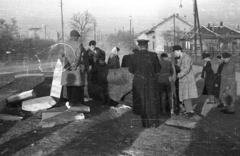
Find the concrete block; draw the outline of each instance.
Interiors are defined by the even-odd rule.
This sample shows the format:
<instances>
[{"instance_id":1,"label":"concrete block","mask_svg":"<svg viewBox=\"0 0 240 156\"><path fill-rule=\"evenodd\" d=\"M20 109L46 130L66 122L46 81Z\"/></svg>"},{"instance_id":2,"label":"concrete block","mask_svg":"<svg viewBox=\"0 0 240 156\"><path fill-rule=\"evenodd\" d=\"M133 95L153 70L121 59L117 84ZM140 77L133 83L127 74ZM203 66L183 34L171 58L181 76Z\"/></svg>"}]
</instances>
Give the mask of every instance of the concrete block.
<instances>
[{"instance_id":1,"label":"concrete block","mask_svg":"<svg viewBox=\"0 0 240 156\"><path fill-rule=\"evenodd\" d=\"M208 104L209 100L208 98L207 98L202 108L201 115L203 115L205 118L207 116L209 112L218 106L218 103L212 104Z\"/></svg>"},{"instance_id":2,"label":"concrete block","mask_svg":"<svg viewBox=\"0 0 240 156\"><path fill-rule=\"evenodd\" d=\"M26 91L18 94L15 94L7 98L7 102L10 102L8 103L13 102L23 100L36 97L36 95L33 90L28 90L30 91Z\"/></svg>"},{"instance_id":3,"label":"concrete block","mask_svg":"<svg viewBox=\"0 0 240 156\"><path fill-rule=\"evenodd\" d=\"M4 86L0 91L0 111L7 106L6 105L7 98L11 96L12 95L25 91L32 89L39 84L44 81L44 75L42 74L20 74L22 75L17 75L15 76L15 80L14 82L9 84L9 85ZM24 75L28 75L26 76L24 78Z\"/></svg>"},{"instance_id":4,"label":"concrete block","mask_svg":"<svg viewBox=\"0 0 240 156\"><path fill-rule=\"evenodd\" d=\"M56 104L56 102L52 97L48 96L44 97L43 97L27 100L22 102L22 109L26 111L30 111L32 112L36 111L43 110L50 108Z\"/></svg>"},{"instance_id":5,"label":"concrete block","mask_svg":"<svg viewBox=\"0 0 240 156\"><path fill-rule=\"evenodd\" d=\"M15 115L4 114L0 114L0 120L9 121L13 121L20 120L24 117L15 116Z\"/></svg>"},{"instance_id":6,"label":"concrete block","mask_svg":"<svg viewBox=\"0 0 240 156\"><path fill-rule=\"evenodd\" d=\"M70 106L69 110L71 111L82 112L90 112L90 107L87 106L82 104L77 105L79 106Z\"/></svg>"},{"instance_id":7,"label":"concrete block","mask_svg":"<svg viewBox=\"0 0 240 156\"><path fill-rule=\"evenodd\" d=\"M43 112L42 115L42 120L44 120L52 117L58 115L62 113L63 112Z\"/></svg>"},{"instance_id":8,"label":"concrete block","mask_svg":"<svg viewBox=\"0 0 240 156\"><path fill-rule=\"evenodd\" d=\"M51 88L50 96L57 98L60 98L61 94L62 87L61 83L62 73L62 67L63 69L61 61L60 62L59 58L56 64L56 67L55 67L53 75L53 79L52 83Z\"/></svg>"},{"instance_id":9,"label":"concrete block","mask_svg":"<svg viewBox=\"0 0 240 156\"><path fill-rule=\"evenodd\" d=\"M188 118L181 116L174 116L172 117L165 122L165 125L180 127L191 129L196 129L199 121L201 118L198 116L197 116L193 118Z\"/></svg>"}]
</instances>

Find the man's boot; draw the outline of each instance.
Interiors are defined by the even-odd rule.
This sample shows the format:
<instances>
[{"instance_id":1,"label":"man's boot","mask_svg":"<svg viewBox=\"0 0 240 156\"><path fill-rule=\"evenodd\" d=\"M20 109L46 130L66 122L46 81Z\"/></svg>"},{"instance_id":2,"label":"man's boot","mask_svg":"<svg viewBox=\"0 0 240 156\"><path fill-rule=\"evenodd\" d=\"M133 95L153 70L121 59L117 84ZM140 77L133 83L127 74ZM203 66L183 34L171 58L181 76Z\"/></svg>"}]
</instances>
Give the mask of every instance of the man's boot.
<instances>
[{"instance_id":1,"label":"man's boot","mask_svg":"<svg viewBox=\"0 0 240 156\"><path fill-rule=\"evenodd\" d=\"M141 115L142 122L142 126L145 128L149 128L150 126L149 119L147 115Z\"/></svg>"}]
</instances>

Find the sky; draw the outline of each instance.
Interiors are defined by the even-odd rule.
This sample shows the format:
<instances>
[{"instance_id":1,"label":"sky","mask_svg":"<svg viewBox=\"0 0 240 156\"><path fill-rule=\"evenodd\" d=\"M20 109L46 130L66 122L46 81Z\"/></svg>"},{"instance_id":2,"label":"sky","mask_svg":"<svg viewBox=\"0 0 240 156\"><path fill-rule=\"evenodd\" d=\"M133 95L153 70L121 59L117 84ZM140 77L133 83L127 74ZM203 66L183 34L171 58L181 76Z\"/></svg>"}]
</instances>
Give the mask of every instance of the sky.
<instances>
[{"instance_id":1,"label":"sky","mask_svg":"<svg viewBox=\"0 0 240 156\"><path fill-rule=\"evenodd\" d=\"M130 20L129 16L131 16L132 27L134 28L135 32L140 32L144 30L148 30L153 26L163 21L163 19L168 17L177 12L181 17L186 16L189 22L193 24L193 0L63 0L63 11L65 32L71 29L69 23L70 19L74 13L82 12L87 10L97 18L97 29L104 33L114 32L114 29L129 30L130 24ZM61 19L60 0L0 0L0 18L8 20L14 17L18 22L21 31L25 31L32 27L40 27L47 24L47 28L55 32L61 32ZM200 19L200 23L204 25L208 23L214 23L218 24L222 19L225 24L234 27L239 24L238 17L240 16L240 12L238 8L240 8L240 4L239 0L197 0ZM181 1L183 8L179 7Z\"/></svg>"}]
</instances>

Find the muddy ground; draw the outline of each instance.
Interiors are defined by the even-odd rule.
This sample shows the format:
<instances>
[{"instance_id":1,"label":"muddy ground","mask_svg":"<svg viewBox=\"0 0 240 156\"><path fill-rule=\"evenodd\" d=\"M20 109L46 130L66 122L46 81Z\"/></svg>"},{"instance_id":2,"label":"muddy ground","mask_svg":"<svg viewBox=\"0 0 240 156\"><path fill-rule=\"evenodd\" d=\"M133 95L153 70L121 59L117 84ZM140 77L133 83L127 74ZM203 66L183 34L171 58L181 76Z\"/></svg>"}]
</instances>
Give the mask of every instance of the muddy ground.
<instances>
[{"instance_id":1,"label":"muddy ground","mask_svg":"<svg viewBox=\"0 0 240 156\"><path fill-rule=\"evenodd\" d=\"M50 156L123 156L185 156L240 156L240 117L238 101L236 104L236 113L232 115L221 114L221 108L216 108L209 113L207 117L202 117L198 125L197 129L187 129L179 127L166 126L164 122L171 117L169 115L161 116L161 125L157 128L145 129L141 127L141 121L139 116L133 115L131 108L112 108L108 106L102 106L99 101L90 101L86 103L91 109L91 113L85 113L85 120L79 121L74 121L68 120L71 113L67 112L65 107L62 103L58 105L60 107L51 108L51 111L65 111L64 115L55 117L56 125L49 128L42 128L39 124L41 121L41 111L34 114L23 111L14 103L15 108L7 108L1 112L25 117L20 121L0 121L0 155L3 156L41 156L43 155ZM44 82L35 88L38 97L49 95L50 91L51 78L49 76ZM197 99L194 99L195 109L199 116L206 97L201 96ZM202 79L197 81L199 92L201 92L203 84Z\"/></svg>"}]
</instances>

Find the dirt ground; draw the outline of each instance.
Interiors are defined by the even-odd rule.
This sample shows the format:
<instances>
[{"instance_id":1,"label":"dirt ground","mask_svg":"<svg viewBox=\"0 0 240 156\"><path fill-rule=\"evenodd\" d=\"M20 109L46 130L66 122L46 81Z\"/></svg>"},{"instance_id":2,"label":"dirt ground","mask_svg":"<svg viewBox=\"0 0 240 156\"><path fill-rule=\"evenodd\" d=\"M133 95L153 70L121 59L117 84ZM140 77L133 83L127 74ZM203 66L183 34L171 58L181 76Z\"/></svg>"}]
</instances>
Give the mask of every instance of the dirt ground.
<instances>
[{"instance_id":1,"label":"dirt ground","mask_svg":"<svg viewBox=\"0 0 240 156\"><path fill-rule=\"evenodd\" d=\"M91 113L85 113L85 120L79 121L75 121L67 120L72 114L66 111L61 115L55 117L56 125L50 128L42 128L39 124L41 121L41 112L33 114L29 112L22 111L17 105L16 108L7 108L1 113L7 113L25 117L20 121L0 121L0 156L7 156L11 155L18 156L40 156L44 155L49 156L115 156L204 156L240 156L240 112L239 114L240 107L236 101L236 113L232 115L221 114L221 108L216 108L209 113L207 117L202 117L196 129L187 129L179 127L166 126L164 123L171 116L161 116L161 125L157 128L145 129L141 127L141 122L140 117L132 114L131 108L112 108L107 106L103 106L97 101L90 101L86 103L91 109ZM44 82L35 88L38 96L44 96L49 95L50 91L51 78L47 78ZM200 115L202 107L206 97L201 96L197 99L194 99L195 111ZM59 107L51 108L51 111L63 111L67 108L60 104ZM198 80L197 84L200 94L203 84L203 80Z\"/></svg>"}]
</instances>

